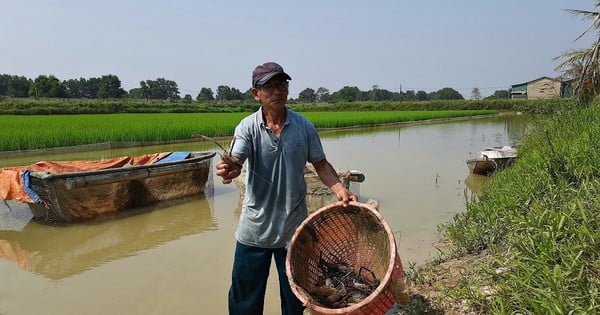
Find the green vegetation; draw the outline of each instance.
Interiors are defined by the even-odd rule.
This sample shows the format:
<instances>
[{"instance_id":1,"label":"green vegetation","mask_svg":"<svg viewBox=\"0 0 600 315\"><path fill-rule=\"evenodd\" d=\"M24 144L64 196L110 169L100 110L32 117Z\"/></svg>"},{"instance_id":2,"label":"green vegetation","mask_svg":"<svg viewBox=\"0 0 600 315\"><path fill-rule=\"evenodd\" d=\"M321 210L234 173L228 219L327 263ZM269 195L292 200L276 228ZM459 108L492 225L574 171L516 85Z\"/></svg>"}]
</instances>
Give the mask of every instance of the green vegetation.
<instances>
[{"instance_id":1,"label":"green vegetation","mask_svg":"<svg viewBox=\"0 0 600 315\"><path fill-rule=\"evenodd\" d=\"M175 81L159 78L152 80L140 81L140 86L126 91L122 89L120 79L115 75L109 74L101 77L72 79L61 81L53 75L40 75L34 80L21 76L5 74L0 74L0 97L33 97L37 99L41 97L49 98L90 99L120 99L129 98L149 100L166 100L175 101L183 99L189 101L194 98L189 93L181 97L178 86ZM309 87L299 93L297 101L305 102L370 101L393 101L464 100L463 96L457 91L449 87L428 93L421 90L416 92L412 90L393 92L374 85L371 90L362 91L356 86L345 86L338 91L331 93L324 87L319 87L316 91ZM219 85L215 94L211 88L203 87L194 99L201 101L217 100L222 101L252 101L251 87L243 92L234 87ZM495 92L492 98L508 98L508 90ZM474 88L471 99L482 99L478 88Z\"/></svg>"},{"instance_id":2,"label":"green vegetation","mask_svg":"<svg viewBox=\"0 0 600 315\"><path fill-rule=\"evenodd\" d=\"M216 137L220 136L231 135L235 126L246 113L238 113L168 114L122 114L27 116L0 116L0 129L2 133L11 136L0 138L0 151L40 149L55 147L71 146L105 142L143 143L158 141L166 141L182 139L190 139L192 134L198 133Z\"/></svg>"},{"instance_id":3,"label":"green vegetation","mask_svg":"<svg viewBox=\"0 0 600 315\"><path fill-rule=\"evenodd\" d=\"M12 115L0 115L0 133L6 136L0 138L0 151L27 150L80 145L106 142L127 143L139 143L162 142L190 139L192 134L203 134L211 137L232 136L235 127L243 117L248 116L247 111L238 113L188 113L180 114L170 113L148 114L107 114L85 115L38 115L34 116ZM371 125L417 120L491 114L496 111L456 111L376 112L361 111L363 112L323 113L303 112L319 128L330 128Z\"/></svg>"},{"instance_id":4,"label":"green vegetation","mask_svg":"<svg viewBox=\"0 0 600 315\"><path fill-rule=\"evenodd\" d=\"M441 227L445 235L456 247L456 254L478 253L484 250L492 253L493 258L474 276L463 278L459 289L448 293L457 300L465 300L470 305L483 313L502 314L599 314L600 308L600 162L600 108L596 106L548 118L536 123L536 128L524 141L519 151L520 158L513 167L494 175L482 194L467 203L467 212L456 215L453 221Z\"/></svg>"},{"instance_id":5,"label":"green vegetation","mask_svg":"<svg viewBox=\"0 0 600 315\"><path fill-rule=\"evenodd\" d=\"M0 115L48 115L128 113L197 113L220 112L253 112L259 108L259 104L254 101L232 101L226 102L177 100L179 101L151 100L147 101L131 99L107 100L63 99L25 99L8 98L0 100ZM444 110L485 110L529 112L539 114L550 114L569 108L577 106L576 99L525 100L488 99L486 100L472 100L468 101L460 100L414 101L363 101L341 102L301 103L290 101L288 105L291 109L301 112L324 111L369 111Z\"/></svg>"},{"instance_id":6,"label":"green vegetation","mask_svg":"<svg viewBox=\"0 0 600 315\"><path fill-rule=\"evenodd\" d=\"M495 114L497 111L487 110L455 110L453 111L390 111L386 112L376 111L356 111L334 112L303 112L302 114L312 122L319 128L335 128L355 126L371 126L375 125L399 122L416 121L432 119L438 119L474 116L478 115Z\"/></svg>"},{"instance_id":7,"label":"green vegetation","mask_svg":"<svg viewBox=\"0 0 600 315\"><path fill-rule=\"evenodd\" d=\"M309 103L289 104L290 108L300 112L311 111L386 111L392 110L401 111L449 110L485 110L508 111L515 111L526 112L536 114L551 114L562 111L577 106L576 100L571 99L517 100L510 100L490 99L488 100L476 100L466 101L460 100L416 101L404 101L400 102L380 101L347 102L325 103Z\"/></svg>"},{"instance_id":8,"label":"green vegetation","mask_svg":"<svg viewBox=\"0 0 600 315\"><path fill-rule=\"evenodd\" d=\"M158 100L144 101L131 99L121 100L92 100L78 99L74 100L62 99L42 99L38 100L30 99L5 99L0 101L0 115L56 115L89 114L132 113L197 113L220 112L249 112L257 110L259 106L256 102L234 102L220 103L212 102L202 103L194 102L190 103L182 101L162 101Z\"/></svg>"}]
</instances>

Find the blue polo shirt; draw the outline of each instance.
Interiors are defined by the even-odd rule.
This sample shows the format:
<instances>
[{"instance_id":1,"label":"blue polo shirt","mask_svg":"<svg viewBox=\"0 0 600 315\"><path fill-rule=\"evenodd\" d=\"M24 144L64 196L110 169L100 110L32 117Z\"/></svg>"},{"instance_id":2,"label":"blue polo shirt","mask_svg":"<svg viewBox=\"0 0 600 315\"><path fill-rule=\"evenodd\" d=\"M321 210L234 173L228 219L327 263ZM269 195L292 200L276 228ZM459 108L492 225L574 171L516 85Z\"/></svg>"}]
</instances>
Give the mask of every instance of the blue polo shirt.
<instances>
[{"instance_id":1,"label":"blue polo shirt","mask_svg":"<svg viewBox=\"0 0 600 315\"><path fill-rule=\"evenodd\" d=\"M232 154L247 162L246 183L246 190L242 206L242 210L235 236L238 241L244 245L267 248L281 248L286 246L299 224L307 217L306 194L307 189L304 177L304 169L307 162L314 163L326 158L317 130L311 122L296 112L286 109L286 119L278 139L265 123L261 109L241 120L235 130L235 143L232 149Z\"/></svg>"}]
</instances>

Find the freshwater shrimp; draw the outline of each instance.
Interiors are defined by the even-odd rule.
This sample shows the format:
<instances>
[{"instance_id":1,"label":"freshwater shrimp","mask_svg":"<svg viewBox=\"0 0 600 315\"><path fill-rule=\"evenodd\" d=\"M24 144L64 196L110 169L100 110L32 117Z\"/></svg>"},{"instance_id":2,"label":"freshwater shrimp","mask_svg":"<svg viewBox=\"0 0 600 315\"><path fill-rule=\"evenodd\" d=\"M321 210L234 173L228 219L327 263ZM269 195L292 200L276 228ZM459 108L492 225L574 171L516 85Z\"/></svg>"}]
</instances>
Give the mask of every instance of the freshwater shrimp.
<instances>
[{"instance_id":1,"label":"freshwater shrimp","mask_svg":"<svg viewBox=\"0 0 600 315\"><path fill-rule=\"evenodd\" d=\"M224 163L228 164L229 166L238 167L242 170L243 164L238 161L231 155L231 151L235 143L236 137L233 138L228 152L220 143L213 139L209 137L199 134L194 134L191 138L200 138L211 142L217 145L223 152L217 152L220 156ZM270 181L261 176L255 172L253 172L256 176L267 183L267 184L272 185Z\"/></svg>"},{"instance_id":2,"label":"freshwater shrimp","mask_svg":"<svg viewBox=\"0 0 600 315\"><path fill-rule=\"evenodd\" d=\"M200 138L211 142L217 145L222 151L223 152L217 152L220 156L224 163L225 163L231 166L236 166L242 168L242 164L238 161L232 157L231 152L232 149L236 138L234 137L231 143L229 151L224 148L220 143L213 139L209 137L199 134L195 134L191 136L193 137L191 138Z\"/></svg>"}]
</instances>

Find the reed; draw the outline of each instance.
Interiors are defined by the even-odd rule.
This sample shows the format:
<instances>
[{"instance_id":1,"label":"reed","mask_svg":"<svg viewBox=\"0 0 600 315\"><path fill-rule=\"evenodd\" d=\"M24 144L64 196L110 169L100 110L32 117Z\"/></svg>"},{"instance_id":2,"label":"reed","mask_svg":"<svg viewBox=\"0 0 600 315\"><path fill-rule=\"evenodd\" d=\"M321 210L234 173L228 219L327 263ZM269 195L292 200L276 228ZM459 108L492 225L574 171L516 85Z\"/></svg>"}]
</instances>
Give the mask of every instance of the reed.
<instances>
[{"instance_id":1,"label":"reed","mask_svg":"<svg viewBox=\"0 0 600 315\"><path fill-rule=\"evenodd\" d=\"M17 115L0 115L0 151L29 150L107 142L128 143L138 143L161 142L190 139L192 134L202 134L212 137L232 136L235 127L243 117L248 116L247 111L239 113L169 113L147 114L121 114L25 116ZM478 115L496 113L492 111L431 111L427 112L339 112L303 113L319 128L331 128L389 123L414 120Z\"/></svg>"},{"instance_id":2,"label":"reed","mask_svg":"<svg viewBox=\"0 0 600 315\"><path fill-rule=\"evenodd\" d=\"M501 314L600 314L600 193L600 107L592 107L574 111L538 122L534 131L526 137L519 151L519 159L514 166L495 175L478 198L467 202L467 211L455 216L453 221L440 227L446 237L456 245L457 253L476 253L485 249L493 252L495 258L484 268L478 271L479 276L464 280L461 289L448 294L458 299L463 299L484 313Z\"/></svg>"}]
</instances>

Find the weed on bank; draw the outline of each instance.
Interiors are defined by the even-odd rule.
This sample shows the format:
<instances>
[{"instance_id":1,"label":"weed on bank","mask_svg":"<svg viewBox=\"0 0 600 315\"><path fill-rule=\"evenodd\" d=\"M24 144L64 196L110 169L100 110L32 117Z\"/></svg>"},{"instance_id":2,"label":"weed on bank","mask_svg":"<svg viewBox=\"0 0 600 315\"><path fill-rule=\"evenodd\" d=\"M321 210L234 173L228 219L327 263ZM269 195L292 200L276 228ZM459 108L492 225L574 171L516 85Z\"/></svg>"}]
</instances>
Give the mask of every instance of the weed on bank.
<instances>
[{"instance_id":1,"label":"weed on bank","mask_svg":"<svg viewBox=\"0 0 600 315\"><path fill-rule=\"evenodd\" d=\"M499 314L600 314L600 107L584 108L536 122L533 132L527 136L519 150L519 159L514 166L496 174L480 195L467 202L467 211L456 215L453 221L440 227L446 237L453 242L458 253L477 253L488 249L495 258L477 272L479 276L463 279L459 289L447 294L455 299L465 301L472 307L484 313Z\"/></svg>"}]
</instances>

